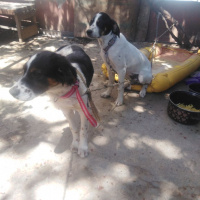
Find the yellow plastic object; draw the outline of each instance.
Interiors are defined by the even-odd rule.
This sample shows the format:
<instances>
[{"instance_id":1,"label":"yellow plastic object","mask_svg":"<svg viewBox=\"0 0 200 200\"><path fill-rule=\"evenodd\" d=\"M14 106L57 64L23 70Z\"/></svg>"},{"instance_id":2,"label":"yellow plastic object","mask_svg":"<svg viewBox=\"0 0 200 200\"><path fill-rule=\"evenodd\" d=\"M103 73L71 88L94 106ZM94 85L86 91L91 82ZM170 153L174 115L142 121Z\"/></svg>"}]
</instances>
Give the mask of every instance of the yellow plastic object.
<instances>
[{"instance_id":1,"label":"yellow plastic object","mask_svg":"<svg viewBox=\"0 0 200 200\"><path fill-rule=\"evenodd\" d=\"M162 44L158 44L155 49L153 57L157 58L157 57L161 56L163 52L170 51L172 55L177 53L177 55L184 54L187 56L187 59L182 62L174 62L175 64L170 69L166 69L162 70L158 73L153 73L153 78L151 84L147 87L147 92L160 92L164 91L168 89L188 76L195 71L200 67L200 50L195 54L191 52L186 50L167 47L162 46ZM151 47L147 47L140 50L146 55L149 60L151 60L152 56ZM140 91L142 86L140 85L132 85L131 88L133 90ZM103 64L102 67L103 74L107 77L108 77L107 69L105 64ZM115 80L118 81L118 77L116 73L115 78ZM168 61L170 59L169 55L168 57ZM179 57L177 59L180 61ZM159 64L159 60L158 58L158 62Z\"/></svg>"}]
</instances>

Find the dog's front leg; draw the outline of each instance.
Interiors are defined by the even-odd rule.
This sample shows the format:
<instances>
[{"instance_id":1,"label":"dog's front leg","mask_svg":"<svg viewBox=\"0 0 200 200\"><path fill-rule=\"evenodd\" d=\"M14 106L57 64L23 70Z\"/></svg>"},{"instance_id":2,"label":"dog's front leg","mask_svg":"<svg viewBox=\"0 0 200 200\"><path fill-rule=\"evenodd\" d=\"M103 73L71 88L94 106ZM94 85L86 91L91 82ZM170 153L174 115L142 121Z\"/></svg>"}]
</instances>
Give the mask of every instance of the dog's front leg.
<instances>
[{"instance_id":1,"label":"dog's front leg","mask_svg":"<svg viewBox=\"0 0 200 200\"><path fill-rule=\"evenodd\" d=\"M70 129L72 133L73 139L72 143L71 148L72 151L76 152L78 151L79 141L79 124L77 118L76 112L73 110L68 110L64 112L64 114L68 120Z\"/></svg>"},{"instance_id":2,"label":"dog's front leg","mask_svg":"<svg viewBox=\"0 0 200 200\"><path fill-rule=\"evenodd\" d=\"M101 92L101 97L106 98L110 97L113 87L114 79L114 75L115 77L113 70L112 71L108 65L106 65L108 72L109 79L108 82L108 87L106 91L102 93Z\"/></svg>"},{"instance_id":3,"label":"dog's front leg","mask_svg":"<svg viewBox=\"0 0 200 200\"><path fill-rule=\"evenodd\" d=\"M123 69L119 71L118 74L119 83L118 92L118 96L116 101L116 105L119 106L123 104L124 89L124 83L125 79L126 71L127 70Z\"/></svg>"},{"instance_id":4,"label":"dog's front leg","mask_svg":"<svg viewBox=\"0 0 200 200\"><path fill-rule=\"evenodd\" d=\"M87 136L88 126L88 121L83 112L80 112L81 124L80 135L80 139L79 143L78 152L79 156L83 158L84 157L88 156L88 144L87 140L88 134Z\"/></svg>"}]
</instances>

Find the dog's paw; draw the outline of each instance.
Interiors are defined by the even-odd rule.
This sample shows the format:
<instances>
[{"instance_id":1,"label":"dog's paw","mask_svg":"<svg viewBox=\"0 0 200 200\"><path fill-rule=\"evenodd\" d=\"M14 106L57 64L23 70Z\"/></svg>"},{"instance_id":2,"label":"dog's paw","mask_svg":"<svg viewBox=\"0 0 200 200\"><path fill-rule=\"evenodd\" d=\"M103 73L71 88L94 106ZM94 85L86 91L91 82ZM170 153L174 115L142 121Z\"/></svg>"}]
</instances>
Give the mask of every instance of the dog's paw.
<instances>
[{"instance_id":1,"label":"dog's paw","mask_svg":"<svg viewBox=\"0 0 200 200\"><path fill-rule=\"evenodd\" d=\"M146 92L148 85L146 84L144 85L143 85L141 90L139 94L140 97L144 98L146 94Z\"/></svg>"},{"instance_id":2,"label":"dog's paw","mask_svg":"<svg viewBox=\"0 0 200 200\"><path fill-rule=\"evenodd\" d=\"M78 141L73 141L71 147L71 151L74 152L78 152L78 145L79 145Z\"/></svg>"},{"instance_id":3,"label":"dog's paw","mask_svg":"<svg viewBox=\"0 0 200 200\"><path fill-rule=\"evenodd\" d=\"M78 155L82 158L87 157L89 153L88 152L88 146L86 145L82 146L79 146L78 151Z\"/></svg>"},{"instance_id":4,"label":"dog's paw","mask_svg":"<svg viewBox=\"0 0 200 200\"><path fill-rule=\"evenodd\" d=\"M146 91L141 90L139 94L140 97L144 98L146 94Z\"/></svg>"},{"instance_id":5,"label":"dog's paw","mask_svg":"<svg viewBox=\"0 0 200 200\"><path fill-rule=\"evenodd\" d=\"M115 103L116 106L120 106L123 105L123 98L117 98L116 102Z\"/></svg>"},{"instance_id":6,"label":"dog's paw","mask_svg":"<svg viewBox=\"0 0 200 200\"><path fill-rule=\"evenodd\" d=\"M110 94L106 91L102 93L101 92L101 97L104 98L109 98L110 96Z\"/></svg>"},{"instance_id":7,"label":"dog's paw","mask_svg":"<svg viewBox=\"0 0 200 200\"><path fill-rule=\"evenodd\" d=\"M116 102L115 100L115 105L117 106L121 106L123 103L123 96L119 95L117 98Z\"/></svg>"}]
</instances>

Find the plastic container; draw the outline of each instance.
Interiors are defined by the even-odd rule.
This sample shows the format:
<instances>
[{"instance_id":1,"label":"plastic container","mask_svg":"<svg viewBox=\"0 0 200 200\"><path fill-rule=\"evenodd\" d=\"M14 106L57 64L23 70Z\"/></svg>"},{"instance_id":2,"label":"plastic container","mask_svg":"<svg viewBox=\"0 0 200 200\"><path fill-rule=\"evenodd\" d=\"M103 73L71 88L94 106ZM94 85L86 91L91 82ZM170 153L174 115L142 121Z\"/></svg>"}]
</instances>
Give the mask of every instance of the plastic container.
<instances>
[{"instance_id":1,"label":"plastic container","mask_svg":"<svg viewBox=\"0 0 200 200\"><path fill-rule=\"evenodd\" d=\"M186 91L175 91L171 93L169 97L168 108L167 107L168 114L172 119L182 124L189 125L195 124L199 122L200 120L200 112L196 111L191 111L178 107L178 104L191 105L189 104L193 105L194 108L199 109L200 109L200 96L195 93Z\"/></svg>"}]
</instances>

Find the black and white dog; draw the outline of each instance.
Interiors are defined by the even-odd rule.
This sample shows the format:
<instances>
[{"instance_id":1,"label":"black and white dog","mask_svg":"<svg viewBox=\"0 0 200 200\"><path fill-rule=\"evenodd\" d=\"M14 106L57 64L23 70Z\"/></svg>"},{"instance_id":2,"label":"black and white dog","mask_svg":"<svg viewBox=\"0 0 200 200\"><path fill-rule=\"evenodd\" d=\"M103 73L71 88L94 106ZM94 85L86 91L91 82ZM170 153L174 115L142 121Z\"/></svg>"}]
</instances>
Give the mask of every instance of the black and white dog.
<instances>
[{"instance_id":1,"label":"black and white dog","mask_svg":"<svg viewBox=\"0 0 200 200\"><path fill-rule=\"evenodd\" d=\"M119 87L118 96L116 101L116 105L120 105L123 104L124 84L125 76L129 79L133 79L133 77L137 77L139 83L143 85L139 95L143 98L146 94L146 90L148 86L151 82L152 78L151 64L145 55L140 52L137 48L127 41L123 34L120 33L120 30L116 22L105 13L101 12L96 14L94 18L91 20L89 29L86 32L89 38L97 38L101 49L101 56L107 67L109 75L109 85L113 84L114 80L114 75L112 71L117 72L119 79ZM101 94L102 97L109 97L112 91L112 87L108 87L106 91Z\"/></svg>"},{"instance_id":2,"label":"black and white dog","mask_svg":"<svg viewBox=\"0 0 200 200\"><path fill-rule=\"evenodd\" d=\"M80 47L75 45L67 46L59 48L56 52L44 51L36 54L32 56L24 66L24 74L22 78L10 89L10 94L17 99L24 101L32 100L32 99L45 92L47 92L53 101L56 99L55 104L57 108L61 109L64 114L68 119L69 125L73 135L72 150L78 151L78 153L82 158L88 155L87 133L88 127L88 121L83 112L80 106L75 94L74 94L69 98L60 98L68 92L77 81L79 82L79 86L78 90L86 106L88 107L88 94L85 94L92 80L93 75L94 71L92 63L88 55ZM81 122L80 133L79 132L79 121L75 115L77 111L80 115Z\"/></svg>"}]
</instances>

